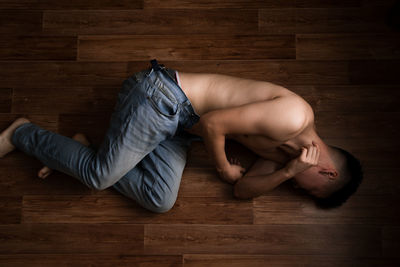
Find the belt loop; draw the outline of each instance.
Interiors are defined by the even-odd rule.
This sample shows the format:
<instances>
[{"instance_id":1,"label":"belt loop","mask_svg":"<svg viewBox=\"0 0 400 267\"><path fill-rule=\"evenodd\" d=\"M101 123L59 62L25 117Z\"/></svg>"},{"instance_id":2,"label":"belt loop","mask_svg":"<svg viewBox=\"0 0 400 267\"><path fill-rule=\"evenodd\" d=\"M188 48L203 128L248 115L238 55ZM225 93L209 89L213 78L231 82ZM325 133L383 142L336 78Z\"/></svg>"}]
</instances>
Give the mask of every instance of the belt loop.
<instances>
[{"instance_id":1,"label":"belt loop","mask_svg":"<svg viewBox=\"0 0 400 267\"><path fill-rule=\"evenodd\" d=\"M152 59L154 60L151 60L151 64L153 69L156 71L162 70L161 69L161 67L158 63L156 59Z\"/></svg>"}]
</instances>

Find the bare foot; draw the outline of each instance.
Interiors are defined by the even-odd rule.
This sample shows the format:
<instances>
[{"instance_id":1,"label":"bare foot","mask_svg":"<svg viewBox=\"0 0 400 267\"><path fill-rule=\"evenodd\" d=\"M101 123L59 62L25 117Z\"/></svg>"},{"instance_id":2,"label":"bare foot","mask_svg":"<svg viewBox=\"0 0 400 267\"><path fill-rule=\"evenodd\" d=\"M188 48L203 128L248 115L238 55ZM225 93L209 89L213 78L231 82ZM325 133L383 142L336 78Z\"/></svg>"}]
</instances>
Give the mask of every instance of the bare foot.
<instances>
[{"instance_id":1,"label":"bare foot","mask_svg":"<svg viewBox=\"0 0 400 267\"><path fill-rule=\"evenodd\" d=\"M88 140L85 135L81 133L77 133L71 138L81 143L86 146L89 146L90 144ZM48 176L54 171L47 166L44 166L40 171L39 169L38 176L39 178L44 179L48 177Z\"/></svg>"},{"instance_id":2,"label":"bare foot","mask_svg":"<svg viewBox=\"0 0 400 267\"><path fill-rule=\"evenodd\" d=\"M31 122L27 118L21 117L17 119L11 124L11 125L0 134L0 158L2 158L7 154L14 150L15 148L11 141L11 138L16 128L23 124Z\"/></svg>"}]
</instances>

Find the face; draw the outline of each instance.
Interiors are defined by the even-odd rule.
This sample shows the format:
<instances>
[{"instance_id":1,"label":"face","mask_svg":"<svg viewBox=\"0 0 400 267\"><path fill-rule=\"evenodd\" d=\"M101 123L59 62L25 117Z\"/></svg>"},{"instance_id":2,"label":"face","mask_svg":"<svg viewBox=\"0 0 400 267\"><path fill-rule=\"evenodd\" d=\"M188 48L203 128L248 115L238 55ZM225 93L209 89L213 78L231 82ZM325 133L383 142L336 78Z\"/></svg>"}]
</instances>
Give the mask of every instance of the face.
<instances>
[{"instance_id":1,"label":"face","mask_svg":"<svg viewBox=\"0 0 400 267\"><path fill-rule=\"evenodd\" d=\"M295 187L299 187L306 190L308 193L317 197L324 197L324 189L328 182L329 184L329 178L319 172L319 170L318 166L313 166L306 170L300 173L299 173L294 177L293 178L292 183L293 181Z\"/></svg>"}]
</instances>

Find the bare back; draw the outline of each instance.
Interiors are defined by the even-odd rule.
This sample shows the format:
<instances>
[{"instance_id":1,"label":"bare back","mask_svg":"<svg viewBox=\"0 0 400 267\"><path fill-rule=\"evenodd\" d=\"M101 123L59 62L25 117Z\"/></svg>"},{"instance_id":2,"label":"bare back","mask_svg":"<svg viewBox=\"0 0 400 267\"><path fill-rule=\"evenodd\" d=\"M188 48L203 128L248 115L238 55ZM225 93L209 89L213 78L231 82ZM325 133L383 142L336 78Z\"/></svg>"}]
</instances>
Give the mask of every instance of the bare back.
<instances>
[{"instance_id":1,"label":"bare back","mask_svg":"<svg viewBox=\"0 0 400 267\"><path fill-rule=\"evenodd\" d=\"M192 104L195 110L200 116L210 111L218 109L234 107L255 102L272 99L278 96L292 94L294 93L283 87L268 82L246 79L230 76L218 74L188 73L179 72L182 88Z\"/></svg>"},{"instance_id":2,"label":"bare back","mask_svg":"<svg viewBox=\"0 0 400 267\"><path fill-rule=\"evenodd\" d=\"M267 82L240 78L236 77L218 74L192 73L179 72L181 87L191 102L196 113L201 116L208 112L220 109L230 108L263 101L272 100L278 97L287 96L303 99L301 97L281 86ZM226 135L227 138L236 140L250 149L263 158L273 160L280 163L287 161L291 157L296 156L301 146L301 141L297 139L288 140L285 142L278 142L262 135L232 135ZM309 114L310 120L310 125L313 125L313 114ZM202 135L198 132L190 131L195 134ZM303 100L304 106L309 104ZM271 116L276 116L276 114L271 114Z\"/></svg>"}]
</instances>

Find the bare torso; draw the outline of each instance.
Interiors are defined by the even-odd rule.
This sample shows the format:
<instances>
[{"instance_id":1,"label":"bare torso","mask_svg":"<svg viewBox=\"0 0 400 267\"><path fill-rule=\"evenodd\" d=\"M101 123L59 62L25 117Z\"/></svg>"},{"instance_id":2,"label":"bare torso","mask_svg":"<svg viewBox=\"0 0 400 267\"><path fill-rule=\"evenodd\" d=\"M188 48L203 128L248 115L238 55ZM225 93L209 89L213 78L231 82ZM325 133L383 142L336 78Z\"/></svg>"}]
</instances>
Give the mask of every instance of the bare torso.
<instances>
[{"instance_id":1,"label":"bare torso","mask_svg":"<svg viewBox=\"0 0 400 267\"><path fill-rule=\"evenodd\" d=\"M231 76L217 74L191 73L179 72L181 87L191 102L196 113L200 116L208 112L219 109L230 108L261 101L272 100L277 97L287 96L300 98L301 97L285 88L268 82L245 79ZM284 163L294 157L298 156L301 146L307 142L302 133L297 136L284 142L270 139L266 136L258 135L227 135L227 139L232 139L244 145L264 159L268 159L280 163ZM314 126L312 109L308 107L309 112L308 116L309 122L304 132ZM191 133L201 136L200 132L191 130ZM309 106L307 102L303 100L304 104ZM272 117L278 114L271 114Z\"/></svg>"}]
</instances>

